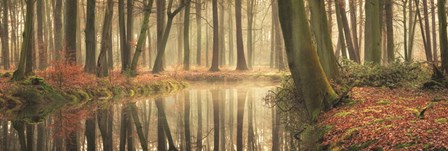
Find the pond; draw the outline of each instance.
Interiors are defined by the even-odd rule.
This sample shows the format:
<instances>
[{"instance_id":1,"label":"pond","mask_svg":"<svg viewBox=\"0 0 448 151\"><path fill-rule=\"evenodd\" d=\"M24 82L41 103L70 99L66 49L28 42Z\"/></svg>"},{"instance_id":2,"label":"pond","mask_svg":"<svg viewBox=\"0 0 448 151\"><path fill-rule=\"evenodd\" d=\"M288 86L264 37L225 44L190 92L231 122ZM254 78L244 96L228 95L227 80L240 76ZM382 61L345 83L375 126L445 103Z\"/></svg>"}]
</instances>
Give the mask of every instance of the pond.
<instances>
[{"instance_id":1,"label":"pond","mask_svg":"<svg viewBox=\"0 0 448 151\"><path fill-rule=\"evenodd\" d=\"M142 150L145 146L150 150L166 150L175 148L179 150L187 150L190 146L192 150L212 150L218 145L220 150L236 150L238 138L242 140L244 150L272 150L274 140L280 150L290 150L295 141L290 133L281 127L278 118L272 118L277 115L275 109L262 100L269 90L274 88L279 84L268 82L242 82L240 83L192 83L187 89L163 96L118 100L113 103L107 103L103 100L77 107L64 108L57 110L41 122L32 124L12 119L1 120L0 133L0 150L20 150L24 148L37 151L44 150L52 151L67 150L88 150L88 146L95 146L95 150L119 150L123 149L134 150ZM239 131L243 135L239 138L237 137ZM215 132L215 127L220 130ZM142 146L141 141L146 142ZM243 121L241 125L241 117Z\"/></svg>"}]
</instances>

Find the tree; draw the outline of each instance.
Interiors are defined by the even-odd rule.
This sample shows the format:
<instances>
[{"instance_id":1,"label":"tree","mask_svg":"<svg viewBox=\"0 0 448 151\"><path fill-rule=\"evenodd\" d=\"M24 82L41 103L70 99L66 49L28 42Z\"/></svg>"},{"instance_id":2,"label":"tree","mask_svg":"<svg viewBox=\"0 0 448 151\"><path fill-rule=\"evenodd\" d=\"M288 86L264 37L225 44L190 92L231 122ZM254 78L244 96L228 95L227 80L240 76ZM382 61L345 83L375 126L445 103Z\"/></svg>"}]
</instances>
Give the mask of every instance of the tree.
<instances>
[{"instance_id":1,"label":"tree","mask_svg":"<svg viewBox=\"0 0 448 151\"><path fill-rule=\"evenodd\" d=\"M164 56L165 50L169 35L172 25L174 17L188 4L192 1L191 0L181 1L178 7L173 11L171 9L173 4L173 0L169 0L168 7L168 14L167 12L168 20L166 26L164 30L162 40L160 41L158 41L157 48L158 46L157 50L158 50L154 66L153 65L153 70L152 72L156 74L161 72L162 70L163 72L163 64L162 60Z\"/></svg>"},{"instance_id":2,"label":"tree","mask_svg":"<svg viewBox=\"0 0 448 151\"><path fill-rule=\"evenodd\" d=\"M145 3L145 10L143 22L141 29L139 38L137 44L133 59L130 67L131 75L135 76L139 58L140 58L141 54L143 50L144 43L146 42L147 35L149 27L149 19L154 0L146 0Z\"/></svg>"},{"instance_id":3,"label":"tree","mask_svg":"<svg viewBox=\"0 0 448 151\"><path fill-rule=\"evenodd\" d=\"M446 0L438 0L438 13L439 25L439 29L440 33L439 34L441 57L442 65L442 69L446 72L448 72L448 50L447 25L446 12L445 8Z\"/></svg>"},{"instance_id":4,"label":"tree","mask_svg":"<svg viewBox=\"0 0 448 151\"><path fill-rule=\"evenodd\" d=\"M66 1L65 2L65 38L65 44L66 50L65 57L68 64L72 65L76 65L77 57L76 59L77 42L76 44L77 29L77 25L78 9L77 11L78 5L78 0L68 0Z\"/></svg>"},{"instance_id":5,"label":"tree","mask_svg":"<svg viewBox=\"0 0 448 151\"><path fill-rule=\"evenodd\" d=\"M6 71L7 70L10 68L10 61L9 48L10 50L9 43L9 37L8 12L9 14L8 3L7 5L8 0L4 0L1 2L3 6L3 15L2 19L3 25L0 25L0 26L4 26L2 27L0 27L0 34L2 42L2 57L3 67Z\"/></svg>"},{"instance_id":6,"label":"tree","mask_svg":"<svg viewBox=\"0 0 448 151\"><path fill-rule=\"evenodd\" d=\"M387 52L388 62L392 62L395 60L395 56L394 51L395 51L394 40L393 19L393 4L392 0L386 0L385 6L386 12L386 18L387 38Z\"/></svg>"},{"instance_id":7,"label":"tree","mask_svg":"<svg viewBox=\"0 0 448 151\"><path fill-rule=\"evenodd\" d=\"M95 73L96 69L96 41L95 18L95 14L96 0L88 0L87 3L86 28L85 32L86 56L85 66L84 70L89 73ZM106 27L106 24L102 25Z\"/></svg>"},{"instance_id":8,"label":"tree","mask_svg":"<svg viewBox=\"0 0 448 151\"><path fill-rule=\"evenodd\" d=\"M33 20L34 5L34 1L30 0L26 0L26 14L24 32L23 40L20 55L19 65L13 74L12 80L19 81L25 79L25 76L29 75L32 70L32 63L30 66L31 52L32 45L33 37L32 39L34 21Z\"/></svg>"},{"instance_id":9,"label":"tree","mask_svg":"<svg viewBox=\"0 0 448 151\"><path fill-rule=\"evenodd\" d=\"M190 116L191 109L190 109L191 104L189 92L188 91L185 95L185 99L184 114L184 125L185 131L186 149L184 150L189 151L191 151L191 145L192 141L191 139L190 118L191 114Z\"/></svg>"},{"instance_id":10,"label":"tree","mask_svg":"<svg viewBox=\"0 0 448 151\"><path fill-rule=\"evenodd\" d=\"M201 66L202 64L202 55L201 51L202 47L202 41L201 43L202 37L202 27L201 23L202 7L201 8L202 3L201 0L196 0L196 13L197 31L197 45L196 43L197 51L197 58L196 56L197 61L196 62L198 66Z\"/></svg>"},{"instance_id":11,"label":"tree","mask_svg":"<svg viewBox=\"0 0 448 151\"><path fill-rule=\"evenodd\" d=\"M108 60L106 55L108 50L112 49L112 46L110 42L112 38L112 27L113 7L113 0L108 0L107 3L105 15L104 19L102 35L100 53L98 57L97 70L99 71L96 71L98 77L107 77L108 75Z\"/></svg>"},{"instance_id":12,"label":"tree","mask_svg":"<svg viewBox=\"0 0 448 151\"><path fill-rule=\"evenodd\" d=\"M352 39L352 34L350 31L350 30L346 13L345 4L345 0L338 0L334 1L337 2L336 9L338 9L340 10L338 14L336 15L340 15L342 23L343 30L345 37L346 43L345 43L348 49L349 55L351 60L356 61L354 62L360 63L360 59L358 54L354 47L354 42Z\"/></svg>"},{"instance_id":13,"label":"tree","mask_svg":"<svg viewBox=\"0 0 448 151\"><path fill-rule=\"evenodd\" d=\"M236 24L236 30L237 54L237 65L236 70L248 70L248 69L245 57L243 40L242 37L243 37L242 32L241 5L241 0L236 0L235 3Z\"/></svg>"},{"instance_id":14,"label":"tree","mask_svg":"<svg viewBox=\"0 0 448 151\"><path fill-rule=\"evenodd\" d=\"M208 71L215 72L219 71L219 35L218 31L219 27L218 19L218 7L217 0L212 0L213 19L213 45L212 60L212 64L210 69Z\"/></svg>"},{"instance_id":15,"label":"tree","mask_svg":"<svg viewBox=\"0 0 448 151\"><path fill-rule=\"evenodd\" d=\"M288 61L289 66L294 83L297 88L301 88L301 94L303 97L303 102L309 118L312 125L308 126L302 134L304 137L302 140L307 150L318 150L318 138L306 136L308 134L316 134L317 130L312 123L315 123L321 111L328 110L337 98L338 97L330 85L328 80L320 64L317 52L313 45L309 26L305 11L304 2L303 0L278 0L280 21L282 27Z\"/></svg>"},{"instance_id":16,"label":"tree","mask_svg":"<svg viewBox=\"0 0 448 151\"><path fill-rule=\"evenodd\" d=\"M118 3L118 8L119 22L120 40L121 59L122 66L121 69L123 73L127 68L128 64L129 66L130 52L128 46L128 44L126 34L126 28L124 10L124 0L119 0Z\"/></svg>"},{"instance_id":17,"label":"tree","mask_svg":"<svg viewBox=\"0 0 448 151\"><path fill-rule=\"evenodd\" d=\"M59 59L61 54L61 52L63 49L63 41L62 18L62 0L55 0L55 5L53 10L54 22L54 36L55 52L54 59Z\"/></svg>"},{"instance_id":18,"label":"tree","mask_svg":"<svg viewBox=\"0 0 448 151\"><path fill-rule=\"evenodd\" d=\"M381 8L380 10L381 5L380 0L372 0L368 2L370 3L366 3L365 8L366 19L365 30L365 61L372 62L378 64L381 62L382 51L381 46L381 29L380 22L381 24L380 13Z\"/></svg>"},{"instance_id":19,"label":"tree","mask_svg":"<svg viewBox=\"0 0 448 151\"><path fill-rule=\"evenodd\" d=\"M325 7L324 0L314 0L309 2L311 13L311 24L314 28L312 30L315 36L316 41L317 51L319 55L319 60L325 72L327 77L332 79L336 77L339 73L338 68L336 62L336 58L333 51L333 46L328 26L327 19L325 11Z\"/></svg>"},{"instance_id":20,"label":"tree","mask_svg":"<svg viewBox=\"0 0 448 151\"><path fill-rule=\"evenodd\" d=\"M189 2L187 5L186 3L184 14L184 32L183 36L184 44L184 62L183 64L184 70L189 70L190 68L190 41L189 43L190 35L190 9L191 5Z\"/></svg>"}]
</instances>

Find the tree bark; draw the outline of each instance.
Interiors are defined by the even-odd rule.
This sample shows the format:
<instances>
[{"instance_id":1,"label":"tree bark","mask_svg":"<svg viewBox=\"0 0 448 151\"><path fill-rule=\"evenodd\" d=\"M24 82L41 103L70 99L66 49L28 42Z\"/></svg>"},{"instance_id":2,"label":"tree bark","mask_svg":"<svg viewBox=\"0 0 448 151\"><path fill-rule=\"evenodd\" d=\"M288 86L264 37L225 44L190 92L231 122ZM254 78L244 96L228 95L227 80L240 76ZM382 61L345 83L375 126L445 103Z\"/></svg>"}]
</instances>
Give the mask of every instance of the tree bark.
<instances>
[{"instance_id":1,"label":"tree bark","mask_svg":"<svg viewBox=\"0 0 448 151\"><path fill-rule=\"evenodd\" d=\"M19 81L25 79L25 77L28 73L32 72L32 62L26 60L31 60L32 56L30 55L32 52L31 48L32 50L33 32L33 23L34 23L33 19L34 5L33 1L29 0L31 1L26 1L26 14L24 30L23 39L20 56L19 65L13 74L12 80Z\"/></svg>"},{"instance_id":2,"label":"tree bark","mask_svg":"<svg viewBox=\"0 0 448 151\"><path fill-rule=\"evenodd\" d=\"M390 63L394 61L395 59L395 50L394 39L393 20L393 4L392 0L386 0L385 8L386 10L386 19L387 37L387 54L388 62Z\"/></svg>"},{"instance_id":3,"label":"tree bark","mask_svg":"<svg viewBox=\"0 0 448 151\"><path fill-rule=\"evenodd\" d=\"M184 14L184 28L183 32L184 32L183 36L184 44L184 58L183 69L188 71L189 69L190 71L190 39L190 9L191 5L189 2L187 5L186 3Z\"/></svg>"},{"instance_id":4,"label":"tree bark","mask_svg":"<svg viewBox=\"0 0 448 151\"><path fill-rule=\"evenodd\" d=\"M381 24L380 14L379 16L381 8L380 1L380 0L373 0L368 3L366 3L365 7L366 14L365 35L365 61L374 63L379 64L381 63L382 50L381 47L381 27L380 22Z\"/></svg>"},{"instance_id":5,"label":"tree bark","mask_svg":"<svg viewBox=\"0 0 448 151\"><path fill-rule=\"evenodd\" d=\"M76 65L77 59L77 53L76 55L77 49L77 27L78 9L77 11L78 4L78 0L67 0L65 3L65 46L66 44L65 52L66 50L65 56L67 63L71 65Z\"/></svg>"},{"instance_id":6,"label":"tree bark","mask_svg":"<svg viewBox=\"0 0 448 151\"><path fill-rule=\"evenodd\" d=\"M84 70L89 73L95 73L96 69L96 31L95 26L96 22L95 18L96 0L88 0L87 3L87 13L86 17L87 17L86 21L85 38L86 50L85 55L86 53L85 65ZM106 24L102 25L106 27Z\"/></svg>"},{"instance_id":7,"label":"tree bark","mask_svg":"<svg viewBox=\"0 0 448 151\"><path fill-rule=\"evenodd\" d=\"M219 35L218 28L219 30L218 14L218 7L217 0L212 0L213 20L213 45L212 60L212 64L210 69L208 71L215 72L219 71L219 51L220 53L219 46Z\"/></svg>"},{"instance_id":8,"label":"tree bark","mask_svg":"<svg viewBox=\"0 0 448 151\"><path fill-rule=\"evenodd\" d=\"M336 14L341 16L341 19L345 37L346 43L346 45L348 49L350 59L358 63L360 63L359 55L355 49L354 46L354 42L352 39L352 34L350 31L350 30L346 13L345 5L345 1L343 0L337 0L338 5L335 6L340 8L340 14Z\"/></svg>"},{"instance_id":9,"label":"tree bark","mask_svg":"<svg viewBox=\"0 0 448 151\"><path fill-rule=\"evenodd\" d=\"M112 27L113 7L113 0L108 0L107 2L106 11L105 15L104 20L102 35L100 53L98 58L97 69L97 76L100 77L106 77L109 75L108 70L108 61L111 59L107 59L107 51L112 49L112 46L110 42L112 39Z\"/></svg>"},{"instance_id":10,"label":"tree bark","mask_svg":"<svg viewBox=\"0 0 448 151\"><path fill-rule=\"evenodd\" d=\"M9 70L10 66L10 59L9 48L10 50L9 41L9 24L8 15L9 11L8 4L8 0L4 0L1 2L3 6L3 15L2 19L3 25L0 25L1 26L4 28L0 27L0 34L2 42L2 57L3 67L5 70Z\"/></svg>"},{"instance_id":11,"label":"tree bark","mask_svg":"<svg viewBox=\"0 0 448 151\"><path fill-rule=\"evenodd\" d=\"M236 31L237 55L237 65L236 70L248 70L248 65L247 67L246 59L244 51L243 41L242 36L243 38L242 32L241 5L241 0L236 0L235 3L236 24Z\"/></svg>"},{"instance_id":12,"label":"tree bark","mask_svg":"<svg viewBox=\"0 0 448 151\"><path fill-rule=\"evenodd\" d=\"M197 53L196 62L198 66L201 66L202 64L202 27L201 23L202 7L201 8L202 3L201 0L196 0L196 14L197 32L197 43L196 45L197 49Z\"/></svg>"},{"instance_id":13,"label":"tree bark","mask_svg":"<svg viewBox=\"0 0 448 151\"><path fill-rule=\"evenodd\" d=\"M448 72L448 45L447 30L446 7L445 9L446 0L438 0L438 14L439 24L439 28L440 34L439 32L440 47L441 55L442 67L445 73Z\"/></svg>"}]
</instances>

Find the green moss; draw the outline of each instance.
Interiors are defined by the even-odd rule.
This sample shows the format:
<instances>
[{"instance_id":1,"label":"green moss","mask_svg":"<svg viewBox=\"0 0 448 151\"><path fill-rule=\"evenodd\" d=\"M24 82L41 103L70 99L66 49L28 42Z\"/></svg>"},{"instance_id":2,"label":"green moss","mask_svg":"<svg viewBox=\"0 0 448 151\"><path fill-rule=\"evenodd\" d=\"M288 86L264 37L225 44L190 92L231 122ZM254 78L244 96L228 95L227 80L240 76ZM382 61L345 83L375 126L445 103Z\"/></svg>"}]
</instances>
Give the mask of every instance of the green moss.
<instances>
[{"instance_id":1,"label":"green moss","mask_svg":"<svg viewBox=\"0 0 448 151\"><path fill-rule=\"evenodd\" d=\"M333 116L340 117L345 117L353 113L353 111L342 111L337 113Z\"/></svg>"},{"instance_id":2,"label":"green moss","mask_svg":"<svg viewBox=\"0 0 448 151\"><path fill-rule=\"evenodd\" d=\"M24 103L32 104L36 104L42 101L43 96L42 95L38 90L33 87L23 86L21 86L19 87L13 91L12 96L23 99L26 102Z\"/></svg>"},{"instance_id":3,"label":"green moss","mask_svg":"<svg viewBox=\"0 0 448 151\"><path fill-rule=\"evenodd\" d=\"M435 122L439 124L444 124L448 123L448 119L446 118L438 118L440 119L435 119Z\"/></svg>"},{"instance_id":4,"label":"green moss","mask_svg":"<svg viewBox=\"0 0 448 151\"><path fill-rule=\"evenodd\" d=\"M394 146L398 149L404 149L410 147L414 145L414 143L408 142L404 143L403 143L396 145L398 146Z\"/></svg>"},{"instance_id":5,"label":"green moss","mask_svg":"<svg viewBox=\"0 0 448 151\"><path fill-rule=\"evenodd\" d=\"M383 105L387 105L391 103L389 100L385 100L383 99L375 103Z\"/></svg>"},{"instance_id":6,"label":"green moss","mask_svg":"<svg viewBox=\"0 0 448 151\"><path fill-rule=\"evenodd\" d=\"M360 128L358 127L354 127L356 128L351 128L346 131L342 136L343 141L344 140L347 139L351 139L356 133Z\"/></svg>"},{"instance_id":7,"label":"green moss","mask_svg":"<svg viewBox=\"0 0 448 151\"><path fill-rule=\"evenodd\" d=\"M378 141L376 140L368 140L370 141L362 142L364 143L349 146L347 150L352 151L356 151L360 150L365 149L371 145L372 144Z\"/></svg>"}]
</instances>

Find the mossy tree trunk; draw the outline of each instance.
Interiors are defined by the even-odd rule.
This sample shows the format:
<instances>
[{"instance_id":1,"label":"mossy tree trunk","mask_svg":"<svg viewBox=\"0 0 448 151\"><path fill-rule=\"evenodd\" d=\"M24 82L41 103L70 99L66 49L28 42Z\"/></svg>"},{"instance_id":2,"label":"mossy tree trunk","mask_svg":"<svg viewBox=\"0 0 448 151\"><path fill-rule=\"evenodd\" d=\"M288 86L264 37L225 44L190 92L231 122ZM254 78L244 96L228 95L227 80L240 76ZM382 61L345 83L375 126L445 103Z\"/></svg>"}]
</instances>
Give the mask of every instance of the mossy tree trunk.
<instances>
[{"instance_id":1,"label":"mossy tree trunk","mask_svg":"<svg viewBox=\"0 0 448 151\"><path fill-rule=\"evenodd\" d=\"M143 47L147 37L147 31L149 28L149 19L154 0L146 0L145 3L145 10L143 22L142 27L140 32L140 36L138 40L136 48L132 61L130 68L130 71L132 76L136 76L137 74L137 67L139 59L144 48Z\"/></svg>"},{"instance_id":2,"label":"mossy tree trunk","mask_svg":"<svg viewBox=\"0 0 448 151\"><path fill-rule=\"evenodd\" d=\"M365 8L366 19L365 30L365 61L372 62L378 64L382 63L381 62L382 51L381 46L381 27L380 23L381 23L380 15L381 5L380 0L372 0L368 2L370 3L366 3Z\"/></svg>"},{"instance_id":3,"label":"mossy tree trunk","mask_svg":"<svg viewBox=\"0 0 448 151\"><path fill-rule=\"evenodd\" d=\"M337 98L338 97L330 85L321 65L320 64L317 52L312 42L310 28L305 12L304 1L302 0L278 0L279 6L279 14L285 43L289 66L296 88L302 88L300 93L303 97L303 103L308 114L308 119L310 119L310 124L302 134L302 143L310 150L315 150L319 149L319 139L317 135L318 130L314 124L315 124L320 113L325 110L328 110Z\"/></svg>"},{"instance_id":4,"label":"mossy tree trunk","mask_svg":"<svg viewBox=\"0 0 448 151\"><path fill-rule=\"evenodd\" d=\"M317 45L317 51L319 56L319 60L325 72L327 77L332 79L339 75L339 73L336 62L336 58L334 54L333 47L327 21L327 16L326 16L324 0L313 0L309 2L311 13L311 25L315 28L312 28L313 33L314 33Z\"/></svg>"},{"instance_id":5,"label":"mossy tree trunk","mask_svg":"<svg viewBox=\"0 0 448 151\"><path fill-rule=\"evenodd\" d=\"M34 18L33 20L34 6L34 1L30 0L26 1L26 15L24 29L24 33L20 56L19 65L13 74L13 75L12 79L16 81L23 80L27 74L31 69L32 72L32 64L30 65L32 56L31 58L30 56L32 47L33 36L32 36L34 32L33 33Z\"/></svg>"}]
</instances>

